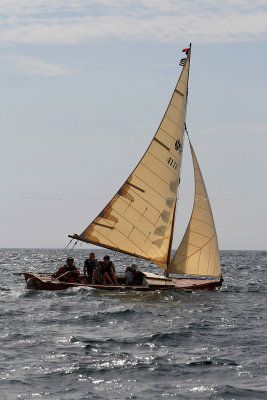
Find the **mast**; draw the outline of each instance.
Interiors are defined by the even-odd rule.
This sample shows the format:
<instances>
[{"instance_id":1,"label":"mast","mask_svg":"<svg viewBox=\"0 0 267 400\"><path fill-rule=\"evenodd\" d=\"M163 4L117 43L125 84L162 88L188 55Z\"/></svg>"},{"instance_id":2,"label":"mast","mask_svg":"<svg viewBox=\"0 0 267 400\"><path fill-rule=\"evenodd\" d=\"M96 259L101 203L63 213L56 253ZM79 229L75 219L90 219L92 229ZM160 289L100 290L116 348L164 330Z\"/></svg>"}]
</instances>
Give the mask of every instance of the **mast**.
<instances>
[{"instance_id":1,"label":"mast","mask_svg":"<svg viewBox=\"0 0 267 400\"><path fill-rule=\"evenodd\" d=\"M174 212L173 214L172 227L170 240L168 252L167 263L167 268L165 272L165 276L168 277L169 275L168 271L168 267L170 263L171 254L173 238L174 228L175 219L176 209L176 202L175 205ZM177 200L176 201L177 203Z\"/></svg>"},{"instance_id":2,"label":"mast","mask_svg":"<svg viewBox=\"0 0 267 400\"><path fill-rule=\"evenodd\" d=\"M173 215L172 226L171 236L169 245L167 263L167 268L165 274L168 278L169 274L168 269L169 267L171 255L172 246L174 229L175 221L176 210L176 206L178 198L177 197L176 201ZM188 87L190 71L191 50L191 48L192 44L190 42L189 47L189 60L188 75L187 86L186 99L185 114L185 118L187 113L188 94ZM184 121L184 129L186 125ZM182 162L182 155L181 157L181 164Z\"/></svg>"},{"instance_id":3,"label":"mast","mask_svg":"<svg viewBox=\"0 0 267 400\"><path fill-rule=\"evenodd\" d=\"M196 274L194 275L207 276L222 277L220 262L220 257L216 230L208 195L200 168L185 125L185 129L187 133L189 141L194 169L195 191L195 195L193 208L190 220L183 238L179 246L172 259L168 264L167 273ZM190 54L191 52L191 42L190 44ZM188 72L188 81L189 79L189 70ZM188 91L187 96L188 99Z\"/></svg>"}]
</instances>

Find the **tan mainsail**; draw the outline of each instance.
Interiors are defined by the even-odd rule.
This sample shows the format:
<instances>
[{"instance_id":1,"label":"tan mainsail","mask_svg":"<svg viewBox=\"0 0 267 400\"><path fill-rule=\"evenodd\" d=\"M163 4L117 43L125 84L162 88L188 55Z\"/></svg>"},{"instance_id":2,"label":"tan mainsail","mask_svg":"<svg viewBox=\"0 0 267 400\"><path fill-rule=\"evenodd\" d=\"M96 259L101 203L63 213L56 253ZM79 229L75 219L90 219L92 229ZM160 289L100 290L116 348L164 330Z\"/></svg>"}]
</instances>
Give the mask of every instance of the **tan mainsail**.
<instances>
[{"instance_id":1,"label":"tan mainsail","mask_svg":"<svg viewBox=\"0 0 267 400\"><path fill-rule=\"evenodd\" d=\"M190 55L189 51L182 71L165 114L155 135L145 154L135 169L113 198L84 231L81 235L73 235L72 237L87 242L150 260L162 268L166 270L172 233L172 226L179 182L180 182L180 169L183 145L184 125L186 108Z\"/></svg>"},{"instance_id":2,"label":"tan mainsail","mask_svg":"<svg viewBox=\"0 0 267 400\"><path fill-rule=\"evenodd\" d=\"M193 160L195 181L195 199L192 214L186 231L179 247L173 257L167 271L173 273L193 274L207 276L221 277L220 259L216 232L211 208L208 196L198 162L190 141L190 146Z\"/></svg>"}]
</instances>

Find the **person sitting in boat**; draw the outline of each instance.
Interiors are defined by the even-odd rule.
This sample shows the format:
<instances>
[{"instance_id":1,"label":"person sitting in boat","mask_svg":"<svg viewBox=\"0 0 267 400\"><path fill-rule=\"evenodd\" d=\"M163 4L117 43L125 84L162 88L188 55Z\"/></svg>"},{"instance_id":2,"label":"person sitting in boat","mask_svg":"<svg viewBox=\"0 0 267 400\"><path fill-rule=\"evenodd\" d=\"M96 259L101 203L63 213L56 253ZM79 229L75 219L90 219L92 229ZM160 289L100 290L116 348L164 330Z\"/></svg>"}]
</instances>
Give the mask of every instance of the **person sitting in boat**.
<instances>
[{"instance_id":1,"label":"person sitting in boat","mask_svg":"<svg viewBox=\"0 0 267 400\"><path fill-rule=\"evenodd\" d=\"M141 285L143 281L143 274L138 268L137 264L133 263L129 266L127 266L125 271L124 275L126 279L126 285Z\"/></svg>"},{"instance_id":2,"label":"person sitting in boat","mask_svg":"<svg viewBox=\"0 0 267 400\"><path fill-rule=\"evenodd\" d=\"M73 283L76 282L80 282L81 278L80 277L80 273L76 266L74 264L74 258L70 256L66 259L66 264L59 268L52 276L53 278L57 278L62 281L65 281Z\"/></svg>"},{"instance_id":3,"label":"person sitting in boat","mask_svg":"<svg viewBox=\"0 0 267 400\"><path fill-rule=\"evenodd\" d=\"M113 281L112 280L106 271L105 272L104 263L99 261L98 261L94 270L93 269L92 279L92 283L95 284L103 284L107 285L108 284L113 285Z\"/></svg>"},{"instance_id":4,"label":"person sitting in boat","mask_svg":"<svg viewBox=\"0 0 267 400\"><path fill-rule=\"evenodd\" d=\"M103 259L105 271L107 272L110 277L112 281L115 285L118 285L118 283L116 275L115 266L113 262L109 260L111 259L110 258L107 254Z\"/></svg>"},{"instance_id":5,"label":"person sitting in boat","mask_svg":"<svg viewBox=\"0 0 267 400\"><path fill-rule=\"evenodd\" d=\"M88 258L85 260L83 270L85 276L86 274L86 280L89 282L87 283L92 283L92 280L93 272L95 268L97 263L97 259L95 259L95 253L91 252L89 258Z\"/></svg>"}]
</instances>

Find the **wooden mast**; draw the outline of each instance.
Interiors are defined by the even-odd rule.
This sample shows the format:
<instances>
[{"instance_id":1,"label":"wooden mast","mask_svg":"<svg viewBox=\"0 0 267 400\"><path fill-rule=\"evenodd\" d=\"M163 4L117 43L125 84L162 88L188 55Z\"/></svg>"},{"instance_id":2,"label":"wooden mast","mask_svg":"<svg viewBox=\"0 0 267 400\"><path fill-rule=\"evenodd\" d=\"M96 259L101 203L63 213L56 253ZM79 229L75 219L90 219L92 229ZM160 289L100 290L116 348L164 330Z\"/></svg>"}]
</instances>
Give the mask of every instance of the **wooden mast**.
<instances>
[{"instance_id":1,"label":"wooden mast","mask_svg":"<svg viewBox=\"0 0 267 400\"><path fill-rule=\"evenodd\" d=\"M174 210L172 223L171 234L169 245L167 261L167 268L165 274L166 277L170 276L169 275L168 271L168 267L170 262L171 254L172 245L174 229L175 218L176 210L177 198L176 200Z\"/></svg>"},{"instance_id":2,"label":"wooden mast","mask_svg":"<svg viewBox=\"0 0 267 400\"><path fill-rule=\"evenodd\" d=\"M175 204L173 217L172 224L171 236L169 245L167 261L167 268L165 272L165 276L167 277L169 276L168 269L170 262L172 245L173 239L174 227L176 210L177 198ZM188 76L187 85L186 101L185 116L187 111L188 93L188 87L190 68L191 50L191 46L192 44L190 42L189 47L189 52L190 50L189 57L190 55L189 62ZM185 124L185 121L184 122Z\"/></svg>"}]
</instances>

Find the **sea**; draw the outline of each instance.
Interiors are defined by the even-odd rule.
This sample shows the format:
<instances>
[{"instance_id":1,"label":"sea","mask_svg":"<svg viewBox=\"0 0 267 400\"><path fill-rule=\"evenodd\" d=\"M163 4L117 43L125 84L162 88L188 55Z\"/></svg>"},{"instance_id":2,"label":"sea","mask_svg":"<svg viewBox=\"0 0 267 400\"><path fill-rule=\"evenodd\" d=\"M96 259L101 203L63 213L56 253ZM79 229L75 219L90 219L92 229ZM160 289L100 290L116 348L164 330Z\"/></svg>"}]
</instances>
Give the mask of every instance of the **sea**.
<instances>
[{"instance_id":1,"label":"sea","mask_svg":"<svg viewBox=\"0 0 267 400\"><path fill-rule=\"evenodd\" d=\"M143 399L267 399L266 320L265 306L267 295L266 273L267 251L221 251L221 259L224 281L220 290L206 291L107 292L90 288L73 288L63 291L37 291L26 288L23 272L53 272L64 263L67 255L66 250L48 249L1 249L0 314L0 400L27 400ZM117 253L108 252L115 264L117 273L122 273L127 265L136 260L128 256ZM89 249L79 249L72 252L76 265L82 269L83 263L90 253ZM144 270L161 273L161 271L147 261L137 260L139 267ZM96 258L101 259L108 250L95 250Z\"/></svg>"}]
</instances>

